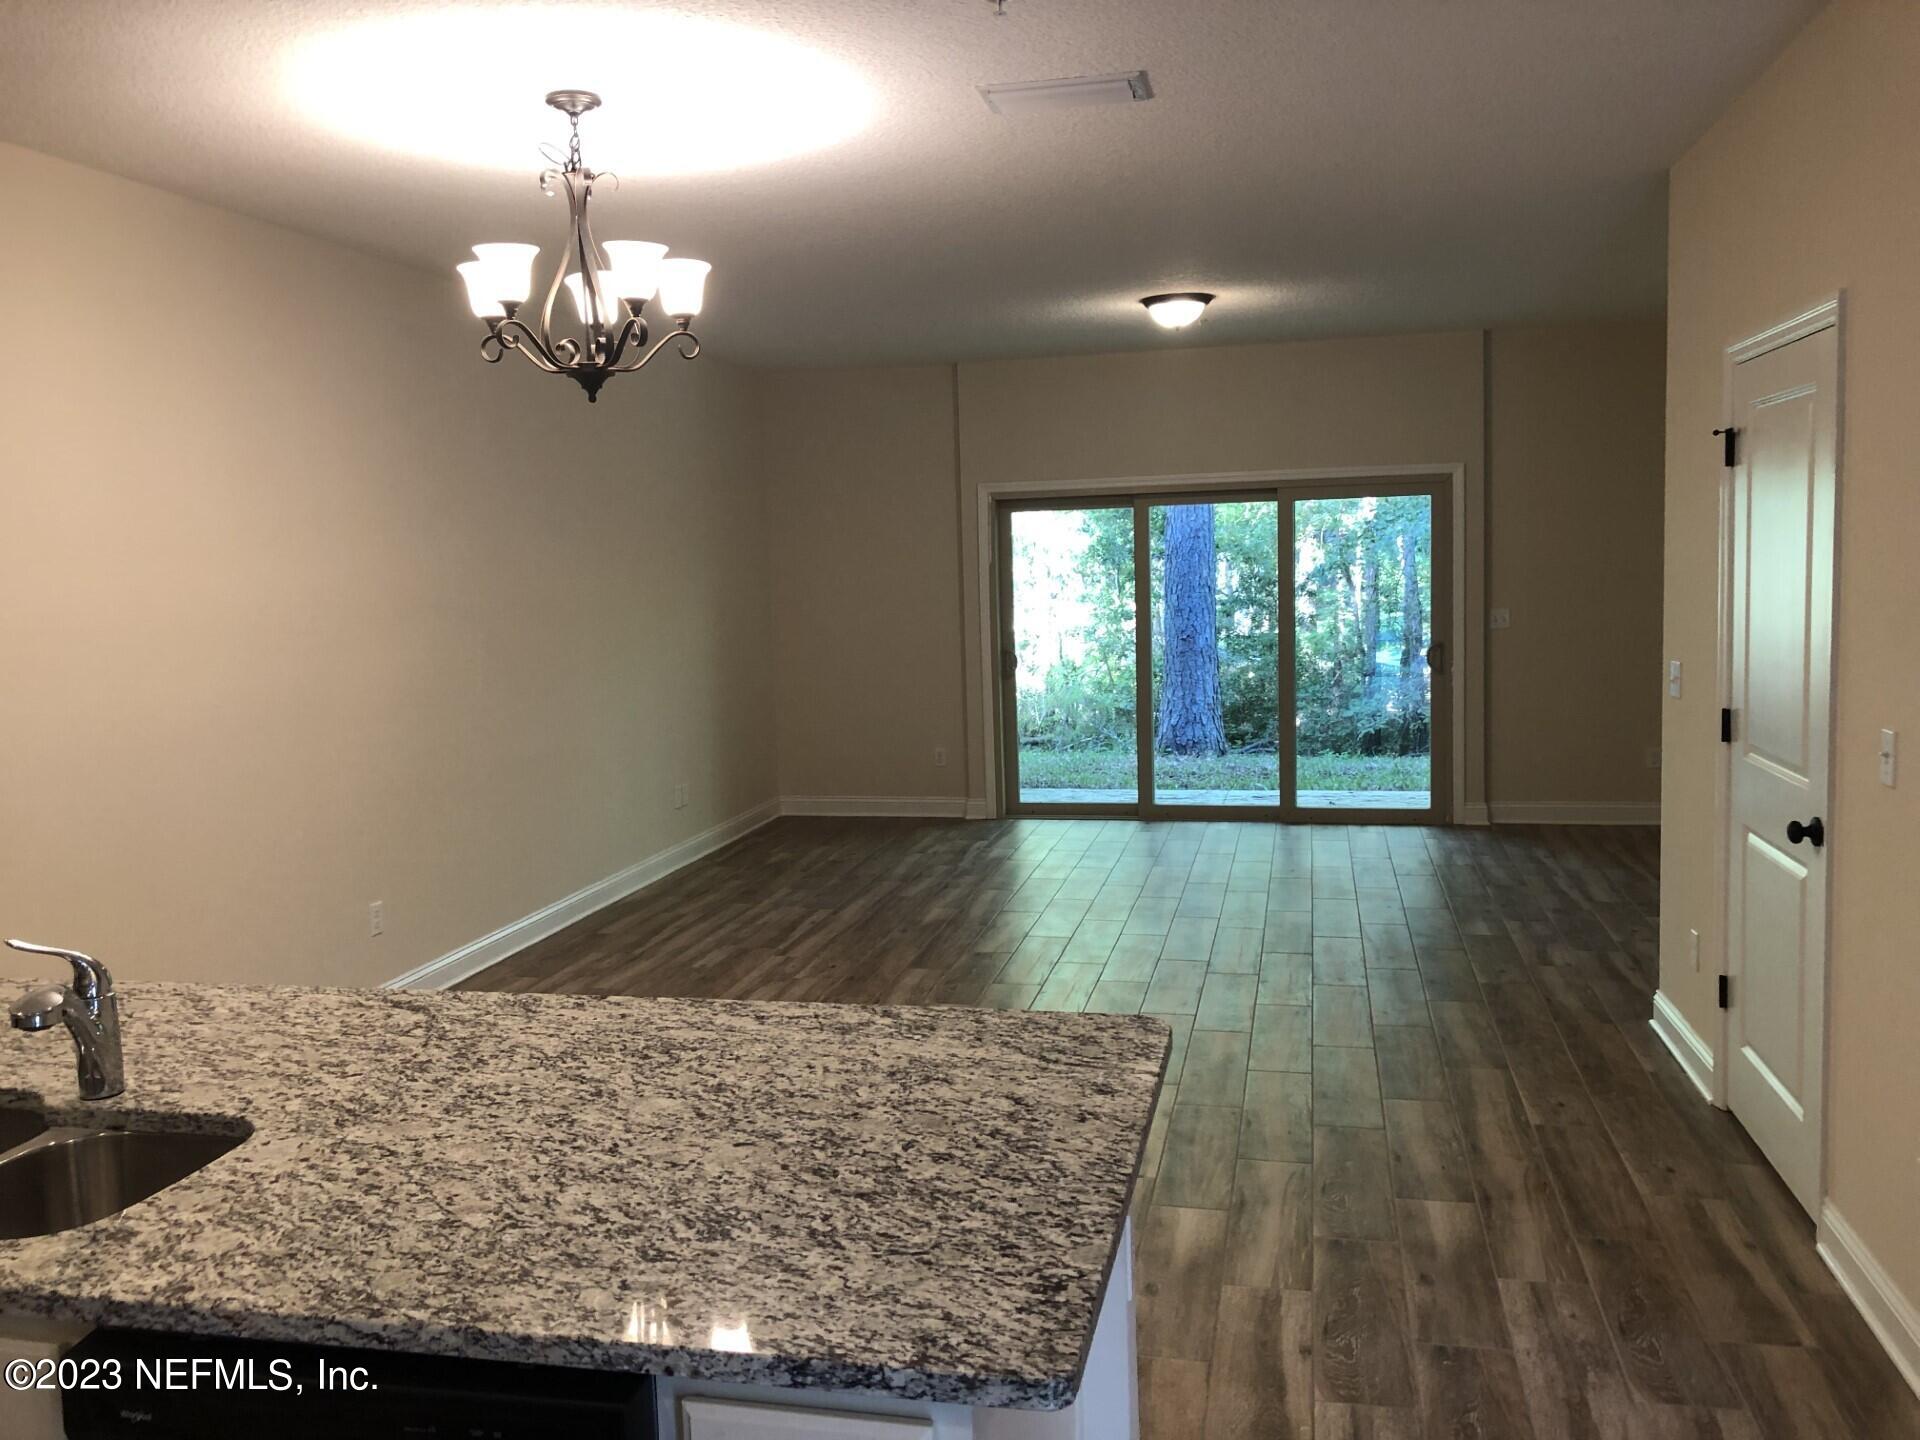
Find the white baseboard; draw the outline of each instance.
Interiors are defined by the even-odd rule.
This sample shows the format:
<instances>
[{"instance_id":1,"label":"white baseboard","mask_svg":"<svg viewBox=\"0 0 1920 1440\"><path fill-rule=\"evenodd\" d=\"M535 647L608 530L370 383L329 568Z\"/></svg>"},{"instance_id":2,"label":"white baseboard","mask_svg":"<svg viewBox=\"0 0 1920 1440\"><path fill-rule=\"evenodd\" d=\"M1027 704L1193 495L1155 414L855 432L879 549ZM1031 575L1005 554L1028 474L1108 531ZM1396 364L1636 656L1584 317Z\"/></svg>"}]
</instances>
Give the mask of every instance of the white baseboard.
<instances>
[{"instance_id":1,"label":"white baseboard","mask_svg":"<svg viewBox=\"0 0 1920 1440\"><path fill-rule=\"evenodd\" d=\"M1456 806L1452 823L1462 826L1485 826L1490 823L1489 808L1485 803L1463 803Z\"/></svg>"},{"instance_id":2,"label":"white baseboard","mask_svg":"<svg viewBox=\"0 0 1920 1440\"><path fill-rule=\"evenodd\" d=\"M1920 1396L1920 1310L1907 1298L1830 1201L1823 1204L1816 1241L1817 1250L1866 1321L1909 1386Z\"/></svg>"},{"instance_id":3,"label":"white baseboard","mask_svg":"<svg viewBox=\"0 0 1920 1440\"><path fill-rule=\"evenodd\" d=\"M1715 1057L1713 1051L1691 1026L1680 1011L1663 992L1655 991L1654 1012L1650 1022L1653 1030L1709 1103L1715 1103L1714 1080Z\"/></svg>"},{"instance_id":4,"label":"white baseboard","mask_svg":"<svg viewBox=\"0 0 1920 1440\"><path fill-rule=\"evenodd\" d=\"M1661 815L1660 804L1656 802L1591 802L1523 801L1492 803L1489 807L1491 821L1496 824L1620 825L1659 825Z\"/></svg>"},{"instance_id":5,"label":"white baseboard","mask_svg":"<svg viewBox=\"0 0 1920 1440\"><path fill-rule=\"evenodd\" d=\"M785 796L780 803L781 814L801 816L854 816L942 818L966 818L970 801L960 797L846 796Z\"/></svg>"},{"instance_id":6,"label":"white baseboard","mask_svg":"<svg viewBox=\"0 0 1920 1440\"><path fill-rule=\"evenodd\" d=\"M781 813L780 801L768 801L508 924L445 955L389 980L383 988L444 990L590 914L710 854L770 822Z\"/></svg>"},{"instance_id":7,"label":"white baseboard","mask_svg":"<svg viewBox=\"0 0 1920 1440\"><path fill-rule=\"evenodd\" d=\"M989 802L982 798L970 798L965 803L964 818L972 820L982 820L991 818Z\"/></svg>"}]
</instances>

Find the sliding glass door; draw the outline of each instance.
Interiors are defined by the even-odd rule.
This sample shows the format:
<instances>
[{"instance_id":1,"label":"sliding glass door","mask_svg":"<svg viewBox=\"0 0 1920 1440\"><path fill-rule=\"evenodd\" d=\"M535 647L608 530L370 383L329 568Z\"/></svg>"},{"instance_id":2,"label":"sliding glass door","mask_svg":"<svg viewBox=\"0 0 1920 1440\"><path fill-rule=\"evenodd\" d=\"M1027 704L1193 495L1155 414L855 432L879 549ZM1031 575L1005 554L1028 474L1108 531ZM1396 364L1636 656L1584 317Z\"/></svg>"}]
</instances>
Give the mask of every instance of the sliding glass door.
<instances>
[{"instance_id":1,"label":"sliding glass door","mask_svg":"<svg viewBox=\"0 0 1920 1440\"><path fill-rule=\"evenodd\" d=\"M1281 805L1279 703L1282 612L1279 585L1279 501L1272 497L1238 500L1199 499L1146 505L1151 561L1148 579L1152 639L1152 797L1159 808L1274 808Z\"/></svg>"},{"instance_id":2,"label":"sliding glass door","mask_svg":"<svg viewBox=\"0 0 1920 1440\"><path fill-rule=\"evenodd\" d=\"M1141 799L1136 720L1137 702L1135 615L1134 505L1126 502L1080 506L1018 508L1003 513L1002 586L1004 630L1002 652L1003 722L1009 733L1009 794L1019 806L1065 807L1081 811L1133 809Z\"/></svg>"},{"instance_id":3,"label":"sliding glass door","mask_svg":"<svg viewBox=\"0 0 1920 1440\"><path fill-rule=\"evenodd\" d=\"M1433 678L1427 656L1433 641L1433 497L1432 493L1302 498L1291 500L1294 604L1293 640L1294 783L1296 804L1302 811L1428 811L1433 807Z\"/></svg>"},{"instance_id":4,"label":"sliding glass door","mask_svg":"<svg viewBox=\"0 0 1920 1440\"><path fill-rule=\"evenodd\" d=\"M1022 503L1000 512L1001 705L1007 806L1011 811L1348 820L1434 820L1445 814L1450 709L1443 642L1450 623L1449 542L1444 482L1423 480Z\"/></svg>"}]
</instances>

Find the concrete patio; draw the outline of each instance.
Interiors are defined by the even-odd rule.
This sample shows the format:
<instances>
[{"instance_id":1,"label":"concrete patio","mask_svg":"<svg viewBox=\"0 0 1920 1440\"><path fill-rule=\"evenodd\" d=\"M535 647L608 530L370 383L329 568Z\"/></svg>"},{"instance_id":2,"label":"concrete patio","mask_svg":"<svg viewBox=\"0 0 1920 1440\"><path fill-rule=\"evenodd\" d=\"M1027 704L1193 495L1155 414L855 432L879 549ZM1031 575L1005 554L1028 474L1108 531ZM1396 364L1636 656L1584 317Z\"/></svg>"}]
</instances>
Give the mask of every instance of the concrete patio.
<instances>
[{"instance_id":1,"label":"concrete patio","mask_svg":"<svg viewBox=\"0 0 1920 1440\"><path fill-rule=\"evenodd\" d=\"M1428 791L1362 790L1346 791L1306 790L1299 792L1298 802L1303 808L1353 810L1425 810L1431 802ZM1173 789L1155 791L1156 804L1169 805L1234 807L1278 807L1281 798L1276 790L1223 790ZM1072 806L1087 805L1132 805L1138 802L1138 791L1128 789L1066 788L1021 788L1020 803Z\"/></svg>"}]
</instances>

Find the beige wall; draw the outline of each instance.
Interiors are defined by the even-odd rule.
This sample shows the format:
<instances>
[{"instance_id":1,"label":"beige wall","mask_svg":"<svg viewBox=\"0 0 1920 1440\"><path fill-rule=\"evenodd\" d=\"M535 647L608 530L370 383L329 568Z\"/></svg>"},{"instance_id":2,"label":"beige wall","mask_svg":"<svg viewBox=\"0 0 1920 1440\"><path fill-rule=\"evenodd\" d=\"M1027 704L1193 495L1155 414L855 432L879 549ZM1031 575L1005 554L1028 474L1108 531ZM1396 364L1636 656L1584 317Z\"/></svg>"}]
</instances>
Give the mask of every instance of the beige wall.
<instances>
[{"instance_id":1,"label":"beige wall","mask_svg":"<svg viewBox=\"0 0 1920 1440\"><path fill-rule=\"evenodd\" d=\"M978 635L977 492L980 486L1087 479L1143 479L1224 472L1409 465L1464 466L1466 507L1466 674L1478 673L1482 633L1470 622L1482 603L1483 358L1479 333L1457 333L968 364L960 368L961 479L966 523L962 534L968 628L970 749L978 750L984 721L979 696L985 682ZM1466 778L1458 803L1485 804L1481 692L1470 687L1465 696ZM972 795L985 799L991 777L975 774Z\"/></svg>"},{"instance_id":2,"label":"beige wall","mask_svg":"<svg viewBox=\"0 0 1920 1440\"><path fill-rule=\"evenodd\" d=\"M12 147L0 147L0 270L12 277L0 385L0 928L96 951L124 978L379 983L774 796L763 497L751 449L756 384L720 361L671 362L612 386L599 404L517 362L483 366L453 278L417 272ZM386 934L368 939L368 902L386 904ZM685 781L692 803L671 809L672 786Z\"/></svg>"},{"instance_id":3,"label":"beige wall","mask_svg":"<svg viewBox=\"0 0 1920 1440\"><path fill-rule=\"evenodd\" d=\"M1913 937L1920 932L1920 780L1909 767L1896 790L1876 783L1877 732L1883 726L1920 740L1920 639L1916 639L1915 537L1920 535L1913 420L1920 373L1920 21L1920 7L1907 0L1836 0L1677 165L1672 173L1665 646L1690 677L1683 699L1666 701L1661 987L1710 1044L1720 1032L1712 988L1724 931L1714 903L1714 778L1717 772L1716 576L1719 446L1709 433L1723 418L1723 348L1844 289L1843 400L1830 902L1827 1192L1835 1205L1911 1300L1920 1300L1920 1180L1912 1115L1920 1090L1920 974ZM1704 960L1697 974L1687 959L1687 930L1701 931Z\"/></svg>"},{"instance_id":4,"label":"beige wall","mask_svg":"<svg viewBox=\"0 0 1920 1440\"><path fill-rule=\"evenodd\" d=\"M1497 818L1526 819L1531 805L1644 807L1658 802L1660 778L1646 754L1660 743L1661 519L1663 476L1664 324L1656 321L1493 332L1490 343L1489 607L1509 610L1511 627L1489 633L1489 788Z\"/></svg>"},{"instance_id":5,"label":"beige wall","mask_svg":"<svg viewBox=\"0 0 1920 1440\"><path fill-rule=\"evenodd\" d=\"M1485 716L1491 715L1494 804L1649 804L1657 795L1644 753L1657 742L1661 328L1656 322L1495 335L1491 407L1484 386L1488 356L1479 332L969 364L908 370L790 372L769 377L768 473L773 504L781 658L782 789L786 794L971 797L977 810L987 802L978 607L978 492L983 485L1136 479L1212 472L1460 463L1466 476L1468 613L1476 613L1489 563L1480 481L1489 434L1494 448L1490 569L1516 621L1493 648L1485 689L1467 692L1467 806L1489 799ZM1589 595L1615 575L1631 583L1604 635L1554 644L1568 616L1584 621ZM931 747L964 734L967 769L927 770ZM945 637L964 626L964 693ZM858 654L836 646L835 635L859 636ZM861 582L867 572L888 578L884 593ZM1467 627L1475 665L1483 632Z\"/></svg>"},{"instance_id":6,"label":"beige wall","mask_svg":"<svg viewBox=\"0 0 1920 1440\"><path fill-rule=\"evenodd\" d=\"M1583 556L1593 471L1544 464L1552 422L1504 416L1503 385L1548 416L1602 394L1623 456L1644 445L1639 349L1619 327L1494 338L1491 408L1484 338L1475 332L938 367L745 374L711 358L618 383L592 409L568 386L514 365L480 366L454 283L16 149L0 150L9 223L0 243L10 273L40 277L16 297L17 334L99 336L88 286L112 275L112 294L165 295L174 324L132 383L9 348L0 359L7 439L0 629L0 924L98 949L130 976L379 982L779 795L985 802L973 546L980 485L1222 471L1459 463L1468 479L1468 604L1477 610L1487 569L1515 595L1515 640L1557 604L1545 555ZM1498 722L1492 744L1546 747L1493 775L1493 800L1586 801L1638 794L1639 739L1572 784L1528 706L1566 686L1493 652L1486 689L1469 693L1468 805L1488 798L1481 707ZM1601 676L1583 656L1582 680L1609 694L1657 665L1624 640ZM1483 554L1482 455L1495 448L1492 553ZM1615 475L1622 551L1658 527L1630 522L1623 475ZM368 938L366 907L384 901L387 934Z\"/></svg>"},{"instance_id":7,"label":"beige wall","mask_svg":"<svg viewBox=\"0 0 1920 1440\"><path fill-rule=\"evenodd\" d=\"M773 553L781 790L787 797L959 799L965 795L960 599L951 366L773 372L765 378L763 417ZM946 753L945 767L935 764L936 748Z\"/></svg>"}]
</instances>

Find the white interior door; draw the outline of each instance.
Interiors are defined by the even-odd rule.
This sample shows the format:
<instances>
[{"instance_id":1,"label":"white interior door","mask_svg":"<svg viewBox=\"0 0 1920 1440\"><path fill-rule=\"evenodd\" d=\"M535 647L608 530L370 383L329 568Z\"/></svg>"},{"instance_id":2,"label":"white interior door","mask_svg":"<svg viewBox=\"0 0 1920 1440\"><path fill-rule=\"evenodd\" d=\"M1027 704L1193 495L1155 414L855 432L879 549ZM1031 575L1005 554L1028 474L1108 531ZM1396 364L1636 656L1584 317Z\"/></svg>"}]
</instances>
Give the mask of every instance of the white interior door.
<instances>
[{"instance_id":1,"label":"white interior door","mask_svg":"<svg viewBox=\"0 0 1920 1440\"><path fill-rule=\"evenodd\" d=\"M1731 353L1731 422L1736 428L1730 519L1730 661L1732 720L1728 854L1728 1102L1810 1215L1820 1204L1827 876L1830 862L1829 754L1837 420L1838 334L1833 311L1822 311L1772 339L1764 337Z\"/></svg>"}]
</instances>

